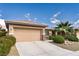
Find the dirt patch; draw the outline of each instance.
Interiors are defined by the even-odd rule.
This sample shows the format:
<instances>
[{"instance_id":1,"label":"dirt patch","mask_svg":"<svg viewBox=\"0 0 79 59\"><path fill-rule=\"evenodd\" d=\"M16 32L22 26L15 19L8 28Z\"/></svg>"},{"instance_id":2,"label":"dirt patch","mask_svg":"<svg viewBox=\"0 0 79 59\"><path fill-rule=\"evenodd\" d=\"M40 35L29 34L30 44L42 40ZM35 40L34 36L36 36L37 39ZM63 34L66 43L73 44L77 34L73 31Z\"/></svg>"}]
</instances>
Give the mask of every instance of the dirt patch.
<instances>
[{"instance_id":1,"label":"dirt patch","mask_svg":"<svg viewBox=\"0 0 79 59\"><path fill-rule=\"evenodd\" d=\"M71 42L70 40L70 44L64 44L66 43L60 44L52 42L49 42L55 45L63 48L66 49L74 51L79 51L79 42Z\"/></svg>"}]
</instances>

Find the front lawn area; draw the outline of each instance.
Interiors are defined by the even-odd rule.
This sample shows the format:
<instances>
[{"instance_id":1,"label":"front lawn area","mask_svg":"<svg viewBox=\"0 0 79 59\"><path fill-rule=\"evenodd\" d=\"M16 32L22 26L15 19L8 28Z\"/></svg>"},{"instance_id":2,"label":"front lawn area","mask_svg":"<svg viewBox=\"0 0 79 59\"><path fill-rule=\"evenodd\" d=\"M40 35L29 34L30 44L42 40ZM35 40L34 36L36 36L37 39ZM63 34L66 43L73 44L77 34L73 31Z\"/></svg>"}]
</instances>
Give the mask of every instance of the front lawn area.
<instances>
[{"instance_id":1,"label":"front lawn area","mask_svg":"<svg viewBox=\"0 0 79 59\"><path fill-rule=\"evenodd\" d=\"M75 42L69 41L69 43L64 44L66 43L60 44L52 42L51 43L62 48L74 51L79 51L79 42Z\"/></svg>"},{"instance_id":2,"label":"front lawn area","mask_svg":"<svg viewBox=\"0 0 79 59\"><path fill-rule=\"evenodd\" d=\"M68 22L61 22L55 26L57 27L54 28L54 30L56 33L52 35L49 35L49 40L52 40L52 44L54 44L60 47L70 50L75 51L79 51L79 39L77 34L76 34L78 30L74 29L75 28L71 25L73 24L71 24L67 21Z\"/></svg>"}]
</instances>

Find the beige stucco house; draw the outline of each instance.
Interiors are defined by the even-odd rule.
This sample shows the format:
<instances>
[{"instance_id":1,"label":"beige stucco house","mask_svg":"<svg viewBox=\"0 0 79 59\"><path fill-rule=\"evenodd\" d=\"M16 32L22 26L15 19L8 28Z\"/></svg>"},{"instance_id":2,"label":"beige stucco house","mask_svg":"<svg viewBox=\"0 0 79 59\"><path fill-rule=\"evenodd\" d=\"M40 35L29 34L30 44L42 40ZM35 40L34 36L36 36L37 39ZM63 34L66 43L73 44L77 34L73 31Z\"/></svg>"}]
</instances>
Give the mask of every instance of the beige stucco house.
<instances>
[{"instance_id":1,"label":"beige stucco house","mask_svg":"<svg viewBox=\"0 0 79 59\"><path fill-rule=\"evenodd\" d=\"M10 35L14 35L16 37L16 41L19 42L24 42L35 41L44 40L45 30L45 29L47 26L47 25L35 23L35 22L24 20L25 21L21 20L6 20L5 22L8 29Z\"/></svg>"},{"instance_id":2,"label":"beige stucco house","mask_svg":"<svg viewBox=\"0 0 79 59\"><path fill-rule=\"evenodd\" d=\"M41 24L36 23L32 21L22 20L7 20L6 21L5 20L6 26L10 35L14 35L16 37L16 41L19 42L24 42L35 41L44 40L48 39L48 36L56 34L56 33L53 29L49 29L48 30L47 25ZM77 36L79 39L79 29L78 31L76 31Z\"/></svg>"}]
</instances>

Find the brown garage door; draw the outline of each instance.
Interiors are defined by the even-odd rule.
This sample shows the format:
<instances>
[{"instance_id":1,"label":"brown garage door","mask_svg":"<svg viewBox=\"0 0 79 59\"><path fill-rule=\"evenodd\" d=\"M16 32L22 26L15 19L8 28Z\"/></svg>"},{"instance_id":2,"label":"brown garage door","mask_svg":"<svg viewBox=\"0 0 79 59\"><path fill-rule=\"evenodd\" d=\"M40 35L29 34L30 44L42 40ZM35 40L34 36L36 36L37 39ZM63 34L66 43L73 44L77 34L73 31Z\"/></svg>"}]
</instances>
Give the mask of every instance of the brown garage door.
<instances>
[{"instance_id":1,"label":"brown garage door","mask_svg":"<svg viewBox=\"0 0 79 59\"><path fill-rule=\"evenodd\" d=\"M28 29L14 29L14 36L16 37L16 41L20 42L23 41L28 41L26 42L31 41L36 41L40 40L40 30Z\"/></svg>"}]
</instances>

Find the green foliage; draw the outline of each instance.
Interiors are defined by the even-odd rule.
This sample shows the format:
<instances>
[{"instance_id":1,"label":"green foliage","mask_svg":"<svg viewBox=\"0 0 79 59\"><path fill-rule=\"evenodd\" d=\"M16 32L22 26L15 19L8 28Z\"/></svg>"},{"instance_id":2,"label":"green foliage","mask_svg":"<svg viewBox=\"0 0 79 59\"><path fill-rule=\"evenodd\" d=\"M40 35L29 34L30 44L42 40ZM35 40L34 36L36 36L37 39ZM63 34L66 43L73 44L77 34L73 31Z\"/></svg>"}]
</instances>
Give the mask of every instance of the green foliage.
<instances>
[{"instance_id":1,"label":"green foliage","mask_svg":"<svg viewBox=\"0 0 79 59\"><path fill-rule=\"evenodd\" d=\"M0 39L0 55L7 55L9 52L11 48L15 43L16 41L15 37L11 36L7 35L9 36L2 36Z\"/></svg>"},{"instance_id":2,"label":"green foliage","mask_svg":"<svg viewBox=\"0 0 79 59\"><path fill-rule=\"evenodd\" d=\"M64 41L65 41L63 36L57 35L53 37L53 41L57 43L64 43Z\"/></svg>"},{"instance_id":3,"label":"green foliage","mask_svg":"<svg viewBox=\"0 0 79 59\"><path fill-rule=\"evenodd\" d=\"M79 40L74 34L72 35L67 35L64 37L70 41L73 41L78 42Z\"/></svg>"},{"instance_id":4,"label":"green foliage","mask_svg":"<svg viewBox=\"0 0 79 59\"><path fill-rule=\"evenodd\" d=\"M0 37L5 36L6 36L7 31L4 29L0 29Z\"/></svg>"},{"instance_id":5,"label":"green foliage","mask_svg":"<svg viewBox=\"0 0 79 59\"><path fill-rule=\"evenodd\" d=\"M16 38L10 35L6 35L7 31L4 29L0 29L0 56L4 56L8 55L9 52L11 48L16 42Z\"/></svg>"},{"instance_id":6,"label":"green foliage","mask_svg":"<svg viewBox=\"0 0 79 59\"><path fill-rule=\"evenodd\" d=\"M71 28L71 24L67 21L68 22L62 22L56 25L58 26L54 29L57 31L58 35L62 35L64 38L69 40L70 41L78 41L78 38L76 37L76 33L74 29L73 28L72 26Z\"/></svg>"},{"instance_id":7,"label":"green foliage","mask_svg":"<svg viewBox=\"0 0 79 59\"><path fill-rule=\"evenodd\" d=\"M9 49L5 43L0 43L0 56L6 56L9 52L11 48L11 46Z\"/></svg>"},{"instance_id":8,"label":"green foliage","mask_svg":"<svg viewBox=\"0 0 79 59\"><path fill-rule=\"evenodd\" d=\"M5 39L7 39L7 41L10 41L12 46L16 43L16 38L15 37L11 35L7 35L6 37L5 35Z\"/></svg>"},{"instance_id":9,"label":"green foliage","mask_svg":"<svg viewBox=\"0 0 79 59\"><path fill-rule=\"evenodd\" d=\"M55 27L55 30L58 32L64 31L64 33L71 32L69 33L74 33L74 30L72 26L71 28L71 24L67 21L68 22L62 22L58 24L57 23L57 27ZM62 34L64 35L63 32Z\"/></svg>"},{"instance_id":10,"label":"green foliage","mask_svg":"<svg viewBox=\"0 0 79 59\"><path fill-rule=\"evenodd\" d=\"M10 50L11 46L8 42L4 37L1 37L0 40L0 55L4 56L8 54Z\"/></svg>"},{"instance_id":11,"label":"green foliage","mask_svg":"<svg viewBox=\"0 0 79 59\"><path fill-rule=\"evenodd\" d=\"M49 40L53 40L54 36L49 36Z\"/></svg>"}]
</instances>

